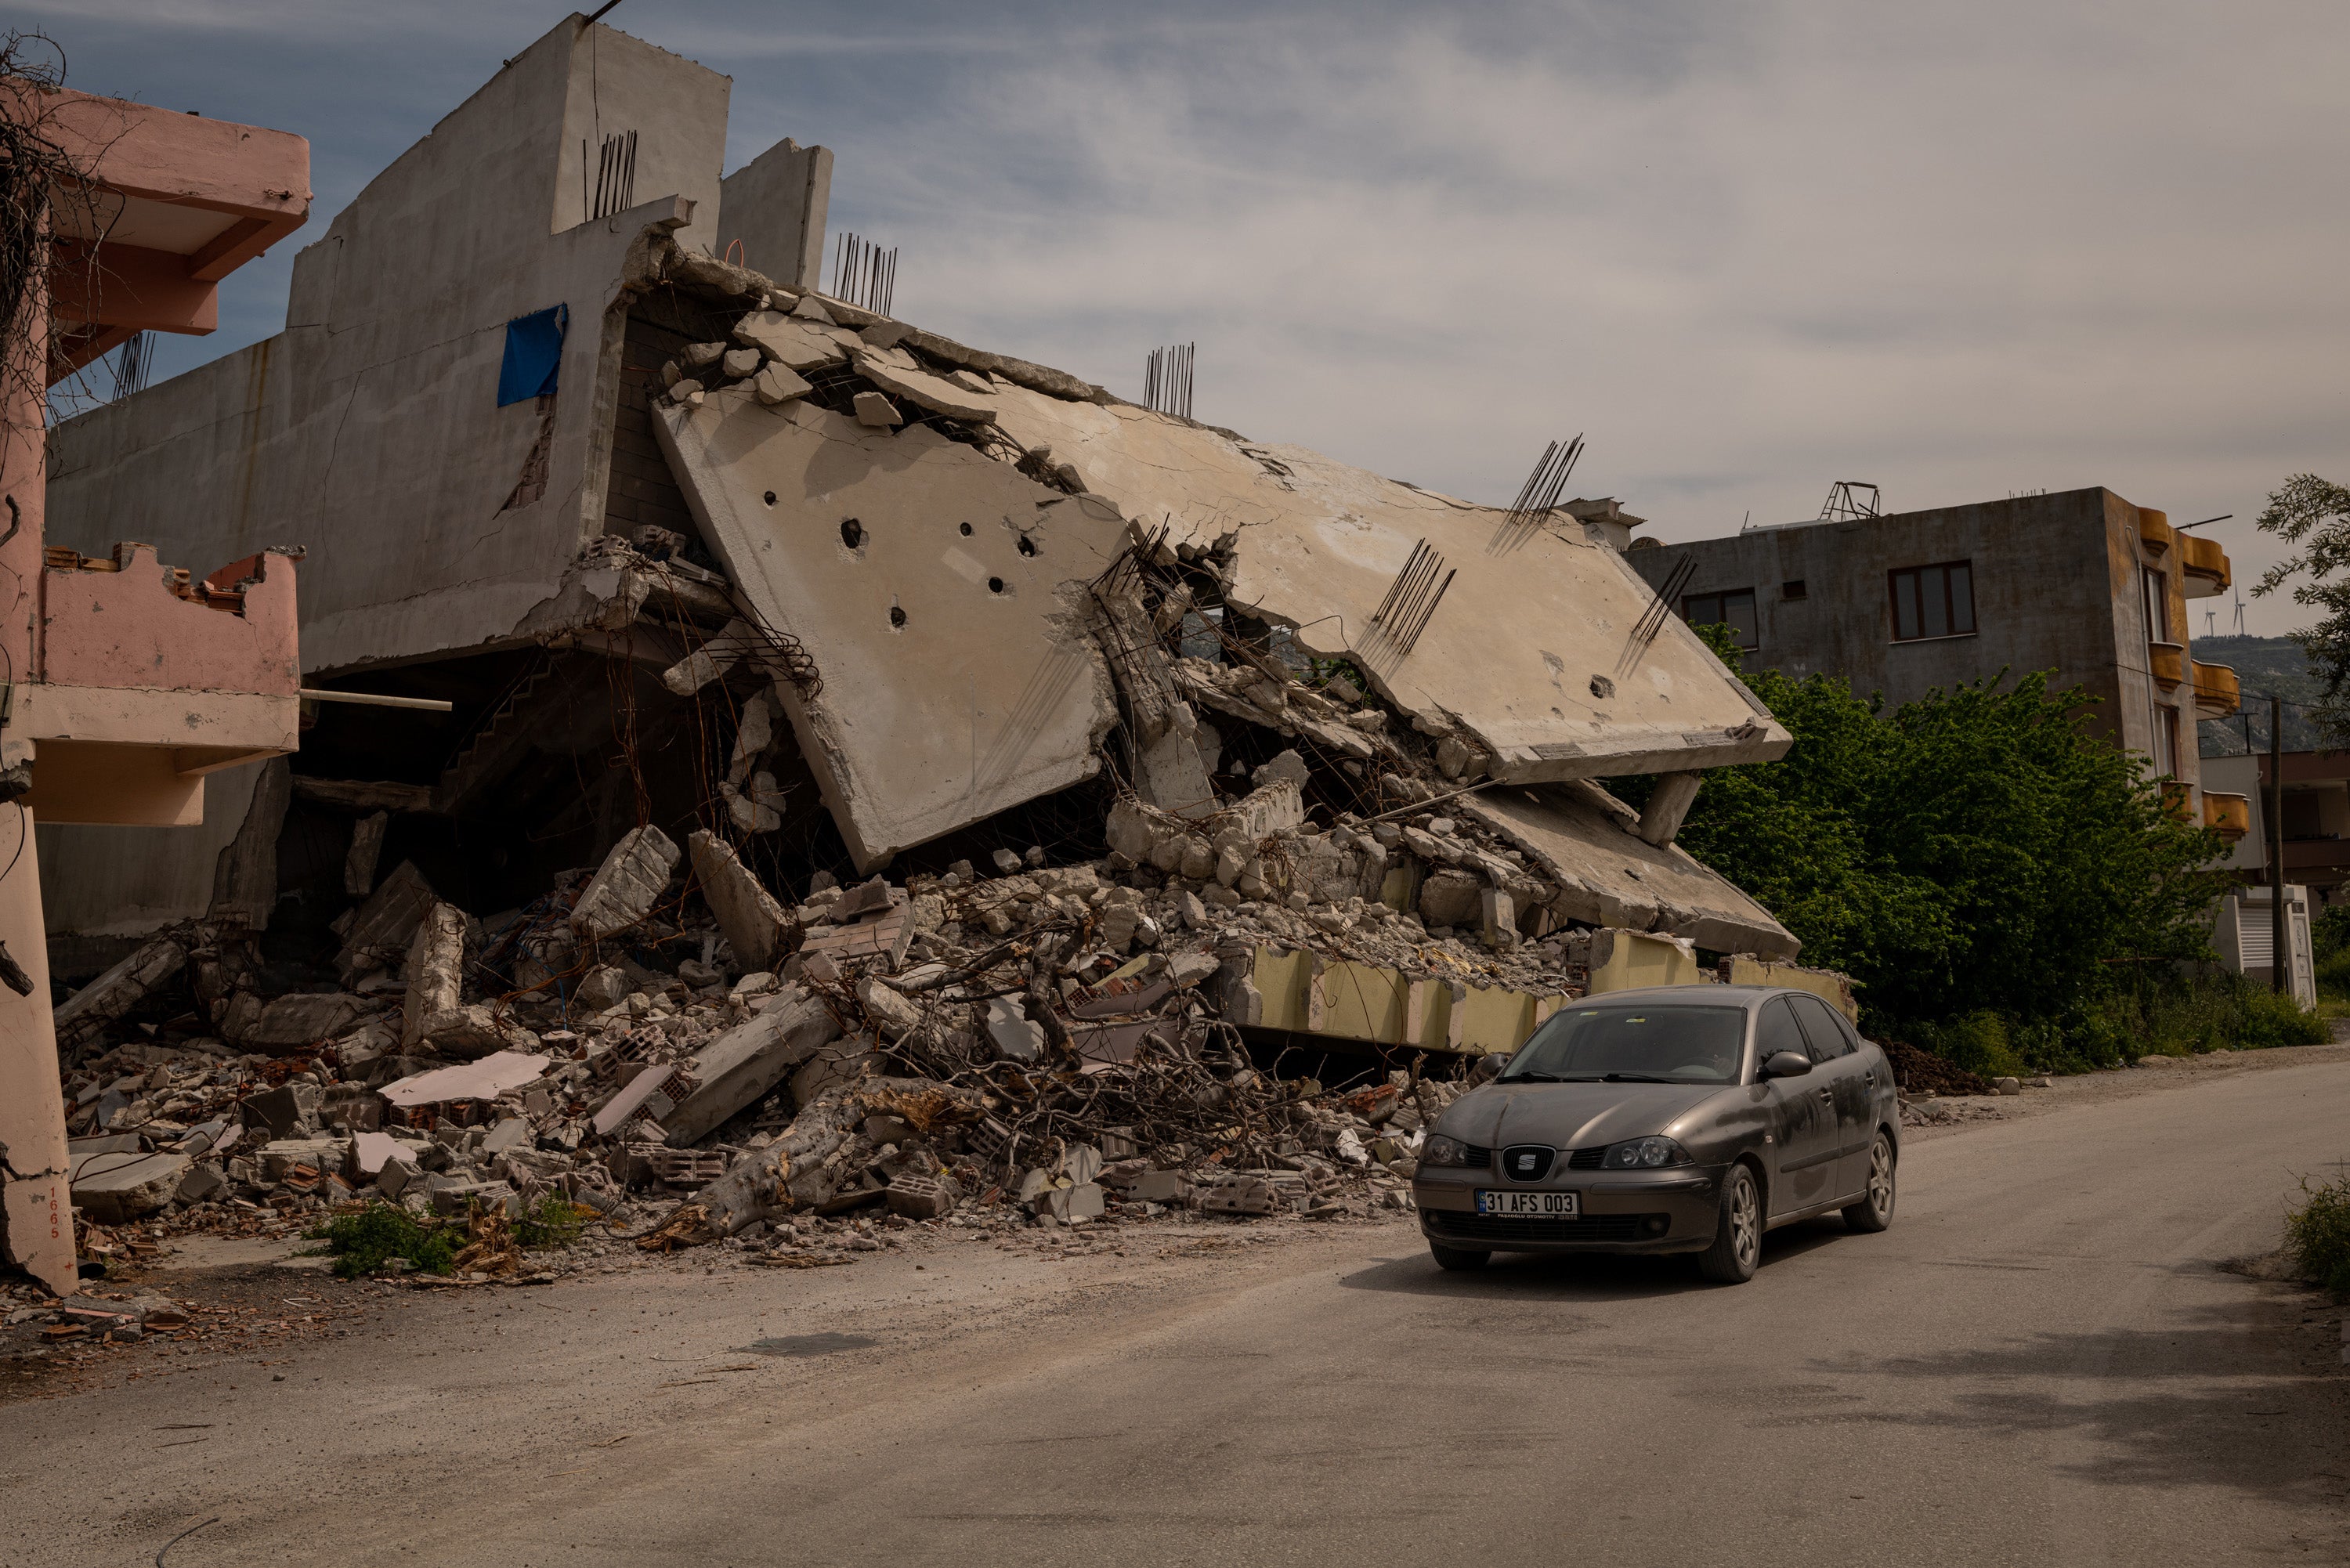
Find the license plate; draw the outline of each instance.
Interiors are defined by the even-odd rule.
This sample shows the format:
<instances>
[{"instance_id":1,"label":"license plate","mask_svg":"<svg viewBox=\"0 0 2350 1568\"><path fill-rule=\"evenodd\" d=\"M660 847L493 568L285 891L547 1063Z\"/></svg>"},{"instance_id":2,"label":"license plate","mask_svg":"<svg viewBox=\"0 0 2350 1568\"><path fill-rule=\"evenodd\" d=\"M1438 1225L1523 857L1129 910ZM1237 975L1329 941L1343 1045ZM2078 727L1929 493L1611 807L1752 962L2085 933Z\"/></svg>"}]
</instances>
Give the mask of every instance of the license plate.
<instances>
[{"instance_id":1,"label":"license plate","mask_svg":"<svg viewBox=\"0 0 2350 1568\"><path fill-rule=\"evenodd\" d=\"M1555 1218L1575 1218L1579 1214L1578 1194L1571 1191L1505 1191L1480 1190L1475 1193L1476 1210L1479 1214L1538 1216Z\"/></svg>"}]
</instances>

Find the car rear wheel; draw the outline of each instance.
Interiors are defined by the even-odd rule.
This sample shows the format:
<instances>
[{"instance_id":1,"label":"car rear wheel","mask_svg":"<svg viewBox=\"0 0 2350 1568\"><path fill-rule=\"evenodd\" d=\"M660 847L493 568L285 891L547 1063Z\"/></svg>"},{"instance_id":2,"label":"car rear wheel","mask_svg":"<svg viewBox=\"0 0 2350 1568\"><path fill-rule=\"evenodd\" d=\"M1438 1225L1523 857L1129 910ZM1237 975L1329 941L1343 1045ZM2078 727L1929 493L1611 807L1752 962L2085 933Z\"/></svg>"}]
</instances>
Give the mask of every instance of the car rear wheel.
<instances>
[{"instance_id":1,"label":"car rear wheel","mask_svg":"<svg viewBox=\"0 0 2350 1568\"><path fill-rule=\"evenodd\" d=\"M1762 1219L1759 1189L1750 1168L1743 1165L1732 1166L1722 1182L1718 1209L1717 1234L1712 1244L1698 1255L1698 1269L1705 1278L1718 1282L1742 1283L1752 1279L1759 1264Z\"/></svg>"},{"instance_id":2,"label":"car rear wheel","mask_svg":"<svg viewBox=\"0 0 2350 1568\"><path fill-rule=\"evenodd\" d=\"M1491 1258L1491 1251L1452 1248L1430 1241L1430 1248L1431 1257L1440 1269L1455 1272L1471 1272L1483 1269Z\"/></svg>"},{"instance_id":3,"label":"car rear wheel","mask_svg":"<svg viewBox=\"0 0 2350 1568\"><path fill-rule=\"evenodd\" d=\"M1881 1232L1890 1226L1896 1205L1896 1159L1889 1137L1881 1131L1876 1138L1871 1150L1866 1188L1860 1200L1840 1211L1849 1229L1860 1232Z\"/></svg>"}]
</instances>

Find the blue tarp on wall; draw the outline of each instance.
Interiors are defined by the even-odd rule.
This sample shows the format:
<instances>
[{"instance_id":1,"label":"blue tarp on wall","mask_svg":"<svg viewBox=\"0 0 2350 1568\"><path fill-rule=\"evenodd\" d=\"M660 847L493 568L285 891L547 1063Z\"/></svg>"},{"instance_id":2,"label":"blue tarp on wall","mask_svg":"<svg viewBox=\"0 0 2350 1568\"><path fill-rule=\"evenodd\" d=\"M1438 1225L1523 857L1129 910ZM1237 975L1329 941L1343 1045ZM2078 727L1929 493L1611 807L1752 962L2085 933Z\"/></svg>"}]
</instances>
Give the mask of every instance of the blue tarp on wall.
<instances>
[{"instance_id":1,"label":"blue tarp on wall","mask_svg":"<svg viewBox=\"0 0 2350 1568\"><path fill-rule=\"evenodd\" d=\"M500 407L556 392L561 350L567 324L567 306L558 306L508 321L497 402Z\"/></svg>"}]
</instances>

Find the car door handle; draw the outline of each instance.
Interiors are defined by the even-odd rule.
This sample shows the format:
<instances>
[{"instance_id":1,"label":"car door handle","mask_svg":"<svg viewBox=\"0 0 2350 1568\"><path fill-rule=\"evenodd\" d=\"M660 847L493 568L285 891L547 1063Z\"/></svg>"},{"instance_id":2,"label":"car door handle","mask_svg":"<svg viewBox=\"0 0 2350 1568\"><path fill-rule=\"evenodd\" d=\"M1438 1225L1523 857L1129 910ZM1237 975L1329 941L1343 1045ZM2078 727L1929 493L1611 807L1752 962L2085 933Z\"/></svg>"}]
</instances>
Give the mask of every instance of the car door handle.
<instances>
[{"instance_id":1,"label":"car door handle","mask_svg":"<svg viewBox=\"0 0 2350 1568\"><path fill-rule=\"evenodd\" d=\"M1817 1091L1819 1096L1823 1101L1833 1102L1834 1095L1832 1088L1823 1087Z\"/></svg>"}]
</instances>

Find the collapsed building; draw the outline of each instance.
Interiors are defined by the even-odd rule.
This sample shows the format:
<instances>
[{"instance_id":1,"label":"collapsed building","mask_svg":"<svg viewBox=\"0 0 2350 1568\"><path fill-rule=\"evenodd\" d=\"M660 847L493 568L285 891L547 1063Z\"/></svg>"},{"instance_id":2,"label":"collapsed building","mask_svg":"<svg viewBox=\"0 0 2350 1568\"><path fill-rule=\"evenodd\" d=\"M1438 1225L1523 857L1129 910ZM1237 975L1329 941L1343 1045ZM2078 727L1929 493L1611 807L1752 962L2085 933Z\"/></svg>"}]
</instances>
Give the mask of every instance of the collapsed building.
<instances>
[{"instance_id":1,"label":"collapsed building","mask_svg":"<svg viewBox=\"0 0 2350 1568\"><path fill-rule=\"evenodd\" d=\"M785 141L723 179L727 78L576 16L534 45L372 182L296 261L285 333L61 425L53 439L52 538L136 529L174 559L302 549L304 685L423 706L309 705L298 755L215 774L216 816L130 849L69 827L40 829L52 965L73 993L57 1016L90 1212L120 1221L179 1202L299 1210L369 1188L421 1207L560 1190L603 1209L648 1183L697 1198L667 1242L868 1202L926 1217L988 1190L1082 1219L1112 1194L1262 1212L1288 1174L1386 1167L1366 1137L1482 1053L1508 1050L1575 994L1794 960L1798 944L1763 909L1673 845L1703 769L1777 758L1791 738L1625 562L1613 506L1484 507L1131 402L1062 371L959 342L819 291L831 153ZM1639 812L1603 781L1655 777ZM1359 1078L1349 1110L1311 1079Z\"/></svg>"}]
</instances>

